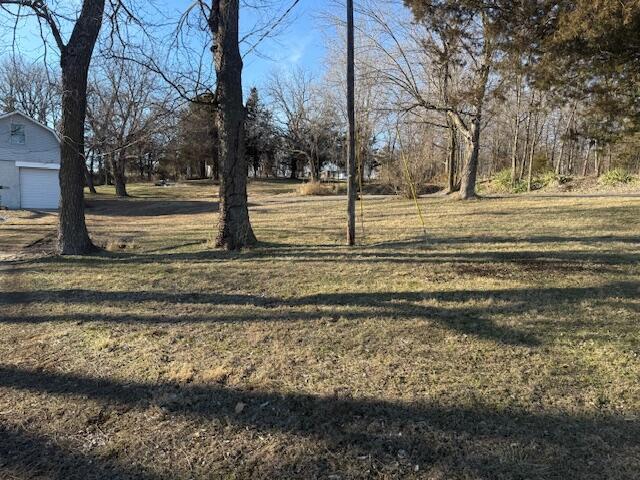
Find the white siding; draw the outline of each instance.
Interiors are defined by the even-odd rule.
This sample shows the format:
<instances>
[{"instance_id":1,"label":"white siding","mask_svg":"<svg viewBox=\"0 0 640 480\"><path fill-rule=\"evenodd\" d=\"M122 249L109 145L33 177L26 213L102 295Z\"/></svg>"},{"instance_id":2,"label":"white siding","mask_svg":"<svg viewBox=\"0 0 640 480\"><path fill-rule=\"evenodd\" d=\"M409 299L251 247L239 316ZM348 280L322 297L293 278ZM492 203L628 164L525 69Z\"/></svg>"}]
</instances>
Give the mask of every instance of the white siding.
<instances>
[{"instance_id":1,"label":"white siding","mask_svg":"<svg viewBox=\"0 0 640 480\"><path fill-rule=\"evenodd\" d=\"M60 146L57 138L52 132L38 124L25 118L20 115L12 115L4 118L0 118L0 161L18 161L48 163L60 163ZM11 143L11 123L17 123L25 126L25 145L16 145Z\"/></svg>"},{"instance_id":2,"label":"white siding","mask_svg":"<svg viewBox=\"0 0 640 480\"><path fill-rule=\"evenodd\" d=\"M0 161L0 188L0 206L12 209L16 209L20 208L20 204L19 171L14 162L4 161Z\"/></svg>"},{"instance_id":3,"label":"white siding","mask_svg":"<svg viewBox=\"0 0 640 480\"><path fill-rule=\"evenodd\" d=\"M21 207L20 169L15 162L30 162L48 164L60 164L60 145L58 139L54 133L45 127L19 114L13 114L0 117L0 187L0 206L16 209ZM25 145L16 145L11 143L11 123L25 125ZM57 194L57 186L53 194Z\"/></svg>"}]
</instances>

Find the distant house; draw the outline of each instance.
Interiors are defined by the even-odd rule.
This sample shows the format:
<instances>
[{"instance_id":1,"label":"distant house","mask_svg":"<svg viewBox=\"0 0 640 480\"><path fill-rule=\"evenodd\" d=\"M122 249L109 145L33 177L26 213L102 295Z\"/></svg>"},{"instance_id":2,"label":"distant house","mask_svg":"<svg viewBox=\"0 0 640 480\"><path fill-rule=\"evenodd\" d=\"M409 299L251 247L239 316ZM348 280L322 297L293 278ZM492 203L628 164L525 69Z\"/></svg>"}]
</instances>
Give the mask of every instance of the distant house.
<instances>
[{"instance_id":1,"label":"distant house","mask_svg":"<svg viewBox=\"0 0 640 480\"><path fill-rule=\"evenodd\" d=\"M57 209L59 205L60 193L58 174L60 167L60 141L55 131L19 111L0 115L0 207L15 209Z\"/></svg>"},{"instance_id":2,"label":"distant house","mask_svg":"<svg viewBox=\"0 0 640 480\"><path fill-rule=\"evenodd\" d=\"M347 178L346 170L340 167L336 164L332 162L323 165L320 175L321 180L343 180Z\"/></svg>"}]
</instances>

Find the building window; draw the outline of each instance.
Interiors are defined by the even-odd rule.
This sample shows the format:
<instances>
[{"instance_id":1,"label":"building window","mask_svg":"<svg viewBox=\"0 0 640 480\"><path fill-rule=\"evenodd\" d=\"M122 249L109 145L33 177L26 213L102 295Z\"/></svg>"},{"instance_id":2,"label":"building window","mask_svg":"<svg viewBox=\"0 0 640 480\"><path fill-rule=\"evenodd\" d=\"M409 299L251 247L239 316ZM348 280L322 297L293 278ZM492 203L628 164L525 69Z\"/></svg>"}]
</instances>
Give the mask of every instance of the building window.
<instances>
[{"instance_id":1,"label":"building window","mask_svg":"<svg viewBox=\"0 0 640 480\"><path fill-rule=\"evenodd\" d=\"M21 124L11 124L11 144L20 145L25 145L25 126Z\"/></svg>"}]
</instances>

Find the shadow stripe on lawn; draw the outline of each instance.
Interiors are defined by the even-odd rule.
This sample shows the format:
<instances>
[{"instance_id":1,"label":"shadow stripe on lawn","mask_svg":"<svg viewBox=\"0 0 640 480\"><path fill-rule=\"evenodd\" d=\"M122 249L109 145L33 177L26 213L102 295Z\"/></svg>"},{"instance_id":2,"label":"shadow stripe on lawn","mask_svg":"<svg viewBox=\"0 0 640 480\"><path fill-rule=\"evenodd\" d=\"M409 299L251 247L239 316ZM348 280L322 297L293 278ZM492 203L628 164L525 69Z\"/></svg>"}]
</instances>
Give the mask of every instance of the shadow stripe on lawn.
<instances>
[{"instance_id":1,"label":"shadow stripe on lawn","mask_svg":"<svg viewBox=\"0 0 640 480\"><path fill-rule=\"evenodd\" d=\"M132 409L143 410L172 394L174 400L161 404L170 414L204 419L223 418L228 424L263 431L282 432L311 438L323 444L335 454L350 458L370 455L385 464L395 462L399 451L405 452L413 465L441 464L458 474L463 472L508 478L577 478L587 474L593 478L606 473L615 478L612 465L622 465L620 459L630 455L628 465L631 469L637 460L640 430L638 421L610 415L593 417L555 413L535 413L481 405L470 407L450 407L431 402L401 403L371 398L356 399L348 397L233 389L218 385L181 385L173 383L124 383L107 378L93 378L70 373L31 370L3 365L0 369L0 387L68 397L70 401L96 400L106 404L126 405ZM0 456L8 457L17 441L23 446L19 455L4 462L15 465L31 462L35 454L32 450L42 447L42 441L5 428ZM506 447L513 444L537 445L540 458L532 459L545 474L536 476L531 464L480 446L484 441ZM53 456L68 456L83 469L88 460L57 448ZM384 426L392 424L404 429L402 436L390 435ZM241 402L247 406L239 414L235 407ZM102 467L106 473L112 467L110 463ZM436 444L445 438L450 443ZM140 476L144 479L157 477Z\"/></svg>"}]
</instances>

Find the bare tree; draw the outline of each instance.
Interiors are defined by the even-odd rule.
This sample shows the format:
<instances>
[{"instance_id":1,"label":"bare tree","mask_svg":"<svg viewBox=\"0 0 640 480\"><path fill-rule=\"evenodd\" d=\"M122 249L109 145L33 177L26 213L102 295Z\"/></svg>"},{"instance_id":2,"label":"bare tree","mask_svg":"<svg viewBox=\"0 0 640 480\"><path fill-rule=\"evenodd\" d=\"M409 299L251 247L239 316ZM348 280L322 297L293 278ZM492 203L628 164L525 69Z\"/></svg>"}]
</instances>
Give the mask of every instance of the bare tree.
<instances>
[{"instance_id":1,"label":"bare tree","mask_svg":"<svg viewBox=\"0 0 640 480\"><path fill-rule=\"evenodd\" d=\"M89 97L88 124L92 132L92 147L111 163L116 195L120 197L128 196L126 188L126 169L131 160L140 156L144 147L150 145L149 139L163 126L162 119L165 115L175 114L175 110L171 108L169 94L158 85L157 78L149 69L144 68L138 64L112 58L109 60L105 59L92 78Z\"/></svg>"},{"instance_id":2,"label":"bare tree","mask_svg":"<svg viewBox=\"0 0 640 480\"><path fill-rule=\"evenodd\" d=\"M84 127L86 114L88 73L94 48L102 25L105 4L105 0L84 0L73 24L69 39L65 42L60 24L68 20L68 15L57 13L51 9L48 2L41 0L0 0L0 5L4 8L15 6L12 14L18 17L24 14L22 9L29 9L36 17L42 28L49 28L60 54L60 63L62 74L62 107L60 133L62 138L60 178L61 196L58 235L58 248L61 254L87 254L95 248L89 237L86 226L84 211L85 154L84 149Z\"/></svg>"},{"instance_id":3,"label":"bare tree","mask_svg":"<svg viewBox=\"0 0 640 480\"><path fill-rule=\"evenodd\" d=\"M280 119L281 126L280 130L289 164L289 175L291 179L297 178L304 165L312 163L311 132L311 112L313 108L314 96L314 87L312 77L302 69L295 69L290 72L276 71L271 75L267 88L267 92L271 100L273 108L280 114L275 118ZM311 165L312 176L315 170Z\"/></svg>"},{"instance_id":4,"label":"bare tree","mask_svg":"<svg viewBox=\"0 0 640 480\"><path fill-rule=\"evenodd\" d=\"M235 250L254 245L257 241L252 229L249 217L247 197L247 183L248 167L244 150L243 130L246 113L242 96L242 72L243 64L239 47L239 0L213 0L209 14L208 23L214 40L213 49L217 81L216 95L218 104L221 172L220 191L220 213L216 245L231 250Z\"/></svg>"},{"instance_id":5,"label":"bare tree","mask_svg":"<svg viewBox=\"0 0 640 480\"><path fill-rule=\"evenodd\" d=\"M0 110L7 112L18 110L43 123L55 128L58 122L60 114L60 87L56 79L50 76L46 66L36 63L28 63L22 58L7 58L0 66Z\"/></svg>"}]
</instances>

